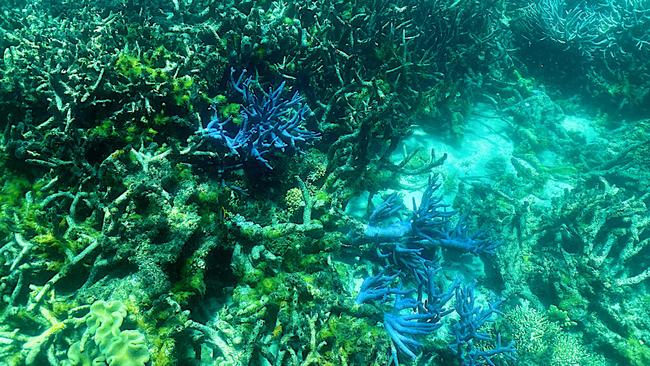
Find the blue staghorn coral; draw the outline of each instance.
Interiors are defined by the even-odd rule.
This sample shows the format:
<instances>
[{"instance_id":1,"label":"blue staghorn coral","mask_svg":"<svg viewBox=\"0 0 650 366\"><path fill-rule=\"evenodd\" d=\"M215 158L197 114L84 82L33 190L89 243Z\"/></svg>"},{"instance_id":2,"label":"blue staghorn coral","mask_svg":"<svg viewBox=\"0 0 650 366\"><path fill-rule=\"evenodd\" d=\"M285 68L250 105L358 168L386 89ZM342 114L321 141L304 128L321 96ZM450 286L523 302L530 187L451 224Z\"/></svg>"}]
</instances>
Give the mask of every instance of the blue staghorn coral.
<instances>
[{"instance_id":1,"label":"blue staghorn coral","mask_svg":"<svg viewBox=\"0 0 650 366\"><path fill-rule=\"evenodd\" d=\"M487 308L483 308L475 303L475 285L472 284L456 287L455 312L459 315L459 319L452 329L454 334L455 340L450 344L450 348L460 361L460 366L472 366L485 365L496 366L493 359L498 355L502 355L507 358L514 359L515 348L513 342L506 345L502 345L500 333L496 335L496 339L492 339L492 335L480 330L485 324L493 321L493 315L501 313L497 310L498 303L489 303ZM494 348L488 349L484 346L479 345L478 342L490 342L495 344Z\"/></svg>"},{"instance_id":2,"label":"blue staghorn coral","mask_svg":"<svg viewBox=\"0 0 650 366\"><path fill-rule=\"evenodd\" d=\"M425 253L435 251L441 248L446 248L476 255L493 254L500 242L491 239L482 232L471 232L465 219L459 218L455 224L451 219L457 214L446 204L442 203L442 196L435 194L440 187L436 176L430 178L424 191L419 207L413 201L413 208L406 219L399 216L404 207L398 194L391 194L380 204L372 212L361 236L361 240L377 243L377 249L380 257L386 258L388 262L400 269L414 274L420 283L425 280L424 267L431 264L431 259L427 259Z\"/></svg>"},{"instance_id":3,"label":"blue staghorn coral","mask_svg":"<svg viewBox=\"0 0 650 366\"><path fill-rule=\"evenodd\" d=\"M463 217L452 223L455 214L436 192L440 186L435 176L429 179L419 205L414 200L412 209L407 218L399 216L404 207L398 194L391 194L372 212L360 240L377 244L378 257L387 260L382 274L365 278L356 300L357 304L379 302L383 308L394 294L395 300L391 310L384 311L383 325L391 341L391 358L394 365L399 365L399 353L414 360L423 344L417 339L432 334L442 326L442 318L454 312L458 314L460 320L451 328L455 339L450 342L450 349L461 365L474 366L482 362L493 366L493 357L504 353L509 359L514 351L514 345L503 346L499 334L494 341L489 335L477 329L490 322L493 315L498 313L492 305L487 310L475 305L474 285L461 285L457 278L445 291L436 282L436 276L441 271L439 251L444 248L475 255L493 254L499 243L488 238L482 232L472 233ZM496 343L495 348L488 350L477 347L475 341ZM417 290L402 287L401 282L417 286ZM446 306L455 297L455 308ZM397 273L392 275L385 275L386 271ZM417 298L413 298L413 293L417 293Z\"/></svg>"},{"instance_id":4,"label":"blue staghorn coral","mask_svg":"<svg viewBox=\"0 0 650 366\"><path fill-rule=\"evenodd\" d=\"M441 319L454 310L446 307L447 302L453 297L454 291L458 285L454 283L451 287L444 291L435 284L435 276L441 268L428 266L423 269L426 278L418 285L417 298L410 297L416 290L391 287L394 280L399 279L399 273L391 276L379 275L370 277L365 280L356 301L358 304L378 301L385 305L391 295L396 295L392 309L383 313L383 326L391 340L391 358L394 365L399 365L398 354L403 354L412 359L416 358L422 344L417 338L432 334L442 326Z\"/></svg>"},{"instance_id":5,"label":"blue staghorn coral","mask_svg":"<svg viewBox=\"0 0 650 366\"><path fill-rule=\"evenodd\" d=\"M413 291L407 290L403 290L399 288L391 287L391 284L398 278L398 274L390 275L379 274L379 275L369 277L364 280L362 284L355 303L360 304L376 300L386 300L389 296L394 294L403 295L409 294Z\"/></svg>"},{"instance_id":6,"label":"blue staghorn coral","mask_svg":"<svg viewBox=\"0 0 650 366\"><path fill-rule=\"evenodd\" d=\"M365 228L363 235L364 239L380 243L389 242L397 243L396 251L406 252L419 251L432 248L450 248L477 255L484 254L493 254L499 243L488 238L481 232L471 233L464 218L458 219L455 225L451 219L456 213L442 202L442 197L435 194L441 185L437 181L437 177L431 177L423 194L419 207L413 201L413 208L408 219L394 220L404 206L397 194L392 194L373 211Z\"/></svg>"},{"instance_id":7,"label":"blue staghorn coral","mask_svg":"<svg viewBox=\"0 0 650 366\"><path fill-rule=\"evenodd\" d=\"M212 107L213 113L212 119L205 128L200 128L199 133L212 139L229 150L230 154L239 158L241 163L255 161L272 170L268 157L278 151L290 153L295 153L301 151L301 146L318 138L320 134L307 130L303 125L305 120L311 112L308 106L298 92L294 93L290 99L285 99L282 95L285 88L285 82L281 83L275 90L271 89L260 96L254 92L252 86L253 80L252 76L246 77L246 69L235 80L233 67L230 77L232 87L242 98L240 117L241 123L234 123L232 116L221 118L215 107Z\"/></svg>"}]
</instances>

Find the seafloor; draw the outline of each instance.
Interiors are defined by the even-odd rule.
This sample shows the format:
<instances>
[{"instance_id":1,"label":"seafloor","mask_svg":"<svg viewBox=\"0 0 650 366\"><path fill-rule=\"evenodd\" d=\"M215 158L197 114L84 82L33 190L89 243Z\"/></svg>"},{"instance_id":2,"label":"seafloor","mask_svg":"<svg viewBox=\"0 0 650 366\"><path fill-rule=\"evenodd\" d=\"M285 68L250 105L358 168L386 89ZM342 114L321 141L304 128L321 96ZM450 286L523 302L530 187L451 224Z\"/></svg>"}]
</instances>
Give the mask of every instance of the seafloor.
<instances>
[{"instance_id":1,"label":"seafloor","mask_svg":"<svg viewBox=\"0 0 650 366\"><path fill-rule=\"evenodd\" d=\"M332 365L547 366L648 366L650 359L650 0L327 0L245 1L211 0L1 0L0 13L0 366Z\"/></svg>"}]
</instances>

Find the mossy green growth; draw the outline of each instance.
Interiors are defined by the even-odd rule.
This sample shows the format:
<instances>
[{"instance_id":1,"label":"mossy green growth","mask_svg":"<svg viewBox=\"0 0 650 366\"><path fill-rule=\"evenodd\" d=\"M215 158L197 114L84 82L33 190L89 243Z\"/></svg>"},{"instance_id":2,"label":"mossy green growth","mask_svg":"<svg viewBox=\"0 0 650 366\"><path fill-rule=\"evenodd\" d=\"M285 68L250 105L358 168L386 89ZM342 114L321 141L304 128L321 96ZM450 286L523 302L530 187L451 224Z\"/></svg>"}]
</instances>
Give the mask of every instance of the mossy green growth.
<instances>
[{"instance_id":1,"label":"mossy green growth","mask_svg":"<svg viewBox=\"0 0 650 366\"><path fill-rule=\"evenodd\" d=\"M150 360L149 352L144 335L139 330L122 330L121 327L127 315L127 308L122 302L114 301L107 302L103 301L97 301L91 305L90 309L85 321L87 328L80 341L73 343L68 350L68 361L65 365L81 365L85 366L106 364L110 366L143 366ZM87 339L91 338L92 342Z\"/></svg>"},{"instance_id":2,"label":"mossy green growth","mask_svg":"<svg viewBox=\"0 0 650 366\"><path fill-rule=\"evenodd\" d=\"M201 184L198 191L197 196L198 203L208 205L212 207L212 208L216 208L219 202L219 200L222 194L218 187L208 184Z\"/></svg>"},{"instance_id":3,"label":"mossy green growth","mask_svg":"<svg viewBox=\"0 0 650 366\"><path fill-rule=\"evenodd\" d=\"M205 275L205 266L203 262L203 258L193 256L186 260L181 271L181 280L174 284L172 292L174 300L180 304L186 304L191 297L198 295L205 295L206 286L204 281Z\"/></svg>"},{"instance_id":4,"label":"mossy green growth","mask_svg":"<svg viewBox=\"0 0 650 366\"><path fill-rule=\"evenodd\" d=\"M165 126L168 124L171 119L170 117L161 112L154 114L153 120L153 124L158 127Z\"/></svg>"},{"instance_id":5,"label":"mossy green growth","mask_svg":"<svg viewBox=\"0 0 650 366\"><path fill-rule=\"evenodd\" d=\"M259 281L258 286L255 288L262 294L268 295L275 291L281 283L281 279L280 279L276 277L266 277Z\"/></svg>"},{"instance_id":6,"label":"mossy green growth","mask_svg":"<svg viewBox=\"0 0 650 366\"><path fill-rule=\"evenodd\" d=\"M115 62L116 71L121 75L132 80L145 77L151 80L165 81L169 80L168 69L167 63L171 60L172 54L162 46L149 53L144 55L144 57L125 51L119 53Z\"/></svg>"},{"instance_id":7,"label":"mossy green growth","mask_svg":"<svg viewBox=\"0 0 650 366\"><path fill-rule=\"evenodd\" d=\"M531 93L533 92L536 86L536 83L534 79L528 77L524 77L518 70L514 70L514 72L513 73L517 83L517 86L521 89L525 90L526 92Z\"/></svg>"},{"instance_id":8,"label":"mossy green growth","mask_svg":"<svg viewBox=\"0 0 650 366\"><path fill-rule=\"evenodd\" d=\"M219 111L224 118L232 117L234 123L238 125L241 123L240 113L241 105L237 103L227 103L219 107Z\"/></svg>"},{"instance_id":9,"label":"mossy green growth","mask_svg":"<svg viewBox=\"0 0 650 366\"><path fill-rule=\"evenodd\" d=\"M129 126L126 129L127 135L126 133L125 141L130 143L137 140L138 134L138 128L135 126L131 126L133 125Z\"/></svg>"},{"instance_id":10,"label":"mossy green growth","mask_svg":"<svg viewBox=\"0 0 650 366\"><path fill-rule=\"evenodd\" d=\"M103 138L118 137L119 135L116 130L113 123L110 119L105 119L98 125L94 127L89 131L89 136L94 137Z\"/></svg>"},{"instance_id":11,"label":"mossy green growth","mask_svg":"<svg viewBox=\"0 0 650 366\"><path fill-rule=\"evenodd\" d=\"M194 177L192 170L191 165L186 163L177 163L174 168L176 173L176 177L178 182L188 181L192 181Z\"/></svg>"},{"instance_id":12,"label":"mossy green growth","mask_svg":"<svg viewBox=\"0 0 650 366\"><path fill-rule=\"evenodd\" d=\"M568 312L569 318L573 320L581 318L587 311L588 301L584 298L576 291L572 291L560 294L561 298L560 302L558 305L558 309Z\"/></svg>"},{"instance_id":13,"label":"mossy green growth","mask_svg":"<svg viewBox=\"0 0 650 366\"><path fill-rule=\"evenodd\" d=\"M175 102L177 106L187 106L191 111L190 99L191 101L191 89L194 82L190 76L186 75L179 78L174 78L172 81L172 94Z\"/></svg>"},{"instance_id":14,"label":"mossy green growth","mask_svg":"<svg viewBox=\"0 0 650 366\"><path fill-rule=\"evenodd\" d=\"M242 120L240 114L241 104L229 101L225 95L219 94L211 98L203 95L203 99L207 102L215 107L218 113L219 118L226 119L230 117L233 123L237 125L241 124Z\"/></svg>"},{"instance_id":15,"label":"mossy green growth","mask_svg":"<svg viewBox=\"0 0 650 366\"><path fill-rule=\"evenodd\" d=\"M276 299L284 299L286 300L290 298L291 292L287 286L288 280L286 273L280 273L274 277L264 277L259 281L254 289L258 296L272 296Z\"/></svg>"},{"instance_id":16,"label":"mossy green growth","mask_svg":"<svg viewBox=\"0 0 650 366\"><path fill-rule=\"evenodd\" d=\"M115 63L115 68L118 74L119 74L133 83L136 83L145 81L157 86L160 91L167 91L167 95L173 100L175 105L181 107L185 107L191 111L192 107L190 102L192 98L194 90L194 80L190 75L174 76L172 73L174 69L174 55L161 46L152 51L147 52L142 56L133 54L126 51L120 52Z\"/></svg>"},{"instance_id":17,"label":"mossy green growth","mask_svg":"<svg viewBox=\"0 0 650 366\"><path fill-rule=\"evenodd\" d=\"M621 348L623 349L623 354L626 359L626 365L635 366L641 366L650 365L650 347L641 340L633 337L626 339L625 346Z\"/></svg>"},{"instance_id":18,"label":"mossy green growth","mask_svg":"<svg viewBox=\"0 0 650 366\"><path fill-rule=\"evenodd\" d=\"M115 63L116 69L118 73L125 77L130 78L138 78L142 76L144 69L143 65L141 61L140 57L126 53L120 53Z\"/></svg>"},{"instance_id":19,"label":"mossy green growth","mask_svg":"<svg viewBox=\"0 0 650 366\"><path fill-rule=\"evenodd\" d=\"M389 347L388 338L385 334L383 328L370 324L368 320L363 318L357 318L347 315L342 315L338 317L331 317L317 334L318 342L325 341L328 345L330 350L324 353L325 360L340 361L340 355L346 355L348 359L349 364L362 365L370 364L373 357L373 352L383 348L387 351Z\"/></svg>"},{"instance_id":20,"label":"mossy green growth","mask_svg":"<svg viewBox=\"0 0 650 366\"><path fill-rule=\"evenodd\" d=\"M0 206L6 206L13 207L18 206L25 194L31 187L29 180L23 177L17 176L12 176L8 174L2 177L2 192L0 195ZM0 165L0 167L4 169L4 167Z\"/></svg>"},{"instance_id":21,"label":"mossy green growth","mask_svg":"<svg viewBox=\"0 0 650 366\"><path fill-rule=\"evenodd\" d=\"M555 305L551 305L547 312L549 320L556 322L565 328L576 325L576 323L570 319L568 312L564 310L560 309Z\"/></svg>"},{"instance_id":22,"label":"mossy green growth","mask_svg":"<svg viewBox=\"0 0 650 366\"><path fill-rule=\"evenodd\" d=\"M35 190L36 184L33 185L27 177L9 169L0 160L0 172L4 172L0 177L0 234L9 235L13 236L15 232L20 232L26 238L39 234L49 233L51 228L43 217L43 212L37 203L43 193ZM40 187L40 181L36 181Z\"/></svg>"}]
</instances>

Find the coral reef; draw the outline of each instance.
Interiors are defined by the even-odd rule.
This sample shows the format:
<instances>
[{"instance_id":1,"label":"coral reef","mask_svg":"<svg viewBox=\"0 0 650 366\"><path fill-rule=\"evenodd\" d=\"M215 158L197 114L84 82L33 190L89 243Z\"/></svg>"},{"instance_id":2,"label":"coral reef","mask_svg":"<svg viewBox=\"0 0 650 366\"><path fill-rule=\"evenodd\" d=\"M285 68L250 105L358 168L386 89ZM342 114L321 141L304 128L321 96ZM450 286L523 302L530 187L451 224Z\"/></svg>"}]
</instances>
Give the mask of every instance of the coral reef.
<instances>
[{"instance_id":1,"label":"coral reef","mask_svg":"<svg viewBox=\"0 0 650 366\"><path fill-rule=\"evenodd\" d=\"M635 114L640 110L647 112L649 86L641 75L647 75L649 71L647 65L640 60L648 56L648 44L650 40L645 30L650 22L650 15L646 1L582 3L562 0L546 0L534 3L513 2L513 6L523 15L514 19L515 43L521 45L520 54L530 72L542 78L554 80L562 79L567 88L580 88L583 94L607 105L609 109Z\"/></svg>"},{"instance_id":2,"label":"coral reef","mask_svg":"<svg viewBox=\"0 0 650 366\"><path fill-rule=\"evenodd\" d=\"M547 234L539 239L539 250L549 250L539 261L544 267L544 276L533 281L531 288L544 289L558 304L558 308L567 312L570 319L580 325L592 339L611 352L615 351L629 363L639 363L642 356L627 353L627 338L637 337L642 333L643 321L623 320L627 312L645 311L639 302L644 293L636 289L649 277L648 247L647 194L639 196L625 189L612 186L602 177L594 177L569 195L550 219L560 230L548 228ZM577 278L572 278L574 273L585 274Z\"/></svg>"},{"instance_id":3,"label":"coral reef","mask_svg":"<svg viewBox=\"0 0 650 366\"><path fill-rule=\"evenodd\" d=\"M648 61L650 12L645 0L585 3L572 1L382 0L100 0L92 1L8 0L0 2L0 349L1 365L424 365L649 365L650 259L650 162Z\"/></svg>"}]
</instances>

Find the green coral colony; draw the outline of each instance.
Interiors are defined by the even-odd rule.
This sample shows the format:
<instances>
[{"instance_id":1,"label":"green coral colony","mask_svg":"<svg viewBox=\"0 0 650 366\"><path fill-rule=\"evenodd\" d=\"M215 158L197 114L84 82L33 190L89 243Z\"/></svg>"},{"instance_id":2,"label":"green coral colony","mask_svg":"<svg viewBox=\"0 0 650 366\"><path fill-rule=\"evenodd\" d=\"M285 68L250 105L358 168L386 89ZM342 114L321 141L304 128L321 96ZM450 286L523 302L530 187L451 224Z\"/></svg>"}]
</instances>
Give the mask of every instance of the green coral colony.
<instances>
[{"instance_id":1,"label":"green coral colony","mask_svg":"<svg viewBox=\"0 0 650 366\"><path fill-rule=\"evenodd\" d=\"M650 13L650 1L491 0L76 0L2 0L0 10L0 366L171 366L246 365L643 366L650 365Z\"/></svg>"}]
</instances>

